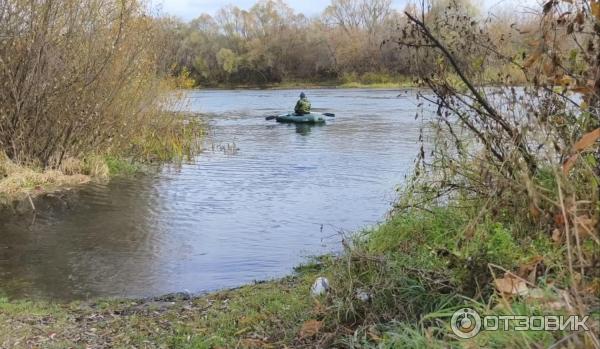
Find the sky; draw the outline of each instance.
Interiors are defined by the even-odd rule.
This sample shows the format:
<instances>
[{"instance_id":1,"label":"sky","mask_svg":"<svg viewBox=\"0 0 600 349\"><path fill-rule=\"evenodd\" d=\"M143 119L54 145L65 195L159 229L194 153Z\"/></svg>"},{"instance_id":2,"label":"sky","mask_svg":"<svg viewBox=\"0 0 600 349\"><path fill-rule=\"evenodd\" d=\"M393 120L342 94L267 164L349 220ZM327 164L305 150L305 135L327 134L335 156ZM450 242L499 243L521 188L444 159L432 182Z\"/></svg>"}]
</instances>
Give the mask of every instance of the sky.
<instances>
[{"instance_id":1,"label":"sky","mask_svg":"<svg viewBox=\"0 0 600 349\"><path fill-rule=\"evenodd\" d=\"M161 8L163 13L176 16L188 21L199 16L201 13L207 13L213 15L221 8L227 5L231 4L243 9L248 9L258 1L256 0L182 0L155 0L155 3ZM297 12L300 12L308 16L319 15L329 4L331 0L286 0L285 2ZM500 3L504 4L512 2L516 4L522 4L526 3L533 4L541 0L490 0L476 1L473 2L482 2L486 8L493 8L496 4ZM408 0L392 0L393 7L400 10L404 8Z\"/></svg>"}]
</instances>

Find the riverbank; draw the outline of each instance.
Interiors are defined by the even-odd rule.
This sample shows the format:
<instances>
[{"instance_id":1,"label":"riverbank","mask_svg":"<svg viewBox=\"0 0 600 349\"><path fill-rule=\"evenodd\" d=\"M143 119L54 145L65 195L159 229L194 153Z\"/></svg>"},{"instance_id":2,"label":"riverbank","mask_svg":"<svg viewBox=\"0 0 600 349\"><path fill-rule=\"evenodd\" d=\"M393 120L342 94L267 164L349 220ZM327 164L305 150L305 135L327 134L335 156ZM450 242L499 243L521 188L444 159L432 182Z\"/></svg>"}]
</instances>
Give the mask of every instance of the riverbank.
<instances>
[{"instance_id":1,"label":"riverbank","mask_svg":"<svg viewBox=\"0 0 600 349\"><path fill-rule=\"evenodd\" d=\"M278 83L250 84L218 84L198 85L193 81L177 85L176 87L183 90L196 89L237 90L276 90L299 89L371 89L375 90L380 89L399 89L422 88L429 88L415 77L411 78L407 77L402 77L389 80L385 79L372 81L354 80L336 80L314 81L286 81ZM512 86L523 86L527 83L522 76L516 73L511 73ZM495 87L502 85L490 78L482 86ZM457 76L449 80L454 84L459 84ZM490 72L486 75L493 75Z\"/></svg>"},{"instance_id":2,"label":"riverbank","mask_svg":"<svg viewBox=\"0 0 600 349\"><path fill-rule=\"evenodd\" d=\"M600 284L598 277L582 278L572 285L562 259L563 247L544 231L523 230L517 219L498 220L484 217L478 226L470 225L477 212L451 205L426 211L413 211L395 214L383 225L344 242L345 251L340 256L325 256L297 269L295 275L283 279L250 285L191 298L184 295L174 295L142 300L111 300L58 304L41 301L18 301L0 300L0 346L13 348L40 347L65 347L228 348L305 348L328 347L359 348L446 348L450 346L460 348L490 347L505 348L548 347L562 340L578 347L593 347L593 337L599 333L598 292ZM589 332L550 331L485 331L469 340L458 339L450 327L452 313L467 306L485 315L590 315ZM325 296L311 297L310 286L318 275L328 278L331 287ZM594 253L594 245L584 247L583 253Z\"/></svg>"},{"instance_id":3,"label":"riverbank","mask_svg":"<svg viewBox=\"0 0 600 349\"><path fill-rule=\"evenodd\" d=\"M146 163L111 157L92 157L86 161L70 158L58 169L49 169L43 170L38 168L18 165L4 157L0 162L0 172L2 176L0 180L0 213L21 215L38 211L43 211L62 206L69 201L69 196L87 184L92 183L104 183L117 176L129 176L139 172L145 172L151 170Z\"/></svg>"},{"instance_id":4,"label":"riverbank","mask_svg":"<svg viewBox=\"0 0 600 349\"><path fill-rule=\"evenodd\" d=\"M359 77L355 75L341 78L342 79L320 80L293 80L276 83L264 83L246 84L242 83L198 85L194 82L181 83L179 87L186 88L200 88L223 89L270 89L274 90L297 89L329 89L333 88L338 89L383 89L414 88L420 86L414 78L400 76L396 77L392 76L376 74L366 74L366 76Z\"/></svg>"},{"instance_id":5,"label":"riverbank","mask_svg":"<svg viewBox=\"0 0 600 349\"><path fill-rule=\"evenodd\" d=\"M14 162L0 151L0 210L7 209L17 213L36 210L34 201L37 197L71 190L90 182L107 182L111 177L120 176L128 176L147 169L148 165L182 161L191 158L201 150L201 143L207 128L197 117L180 113L169 113L163 112L154 119L151 126L141 132L140 136L131 140L127 146L102 155L94 154L84 154L79 157L66 157L57 168L43 168L35 164Z\"/></svg>"},{"instance_id":6,"label":"riverbank","mask_svg":"<svg viewBox=\"0 0 600 349\"><path fill-rule=\"evenodd\" d=\"M420 86L412 83L377 83L367 84L356 82L339 84L315 83L287 82L289 83L279 83L260 85L247 85L243 84L225 85L211 85L190 87L190 89L204 88L208 89L223 90L277 90L300 89L382 89L393 89L416 88Z\"/></svg>"},{"instance_id":7,"label":"riverbank","mask_svg":"<svg viewBox=\"0 0 600 349\"><path fill-rule=\"evenodd\" d=\"M228 290L193 298L180 295L175 295L143 300L115 300L62 304L53 304L45 302L25 301L10 302L0 298L0 347L13 348L44 347L89 347L98 348L131 347L158 348L162 347L183 348L202 348L235 347L248 348L281 347L286 343L296 343L296 335L303 321L312 317L311 301L307 291L310 284L311 273L303 273L297 276L271 282L245 286L234 290Z\"/></svg>"},{"instance_id":8,"label":"riverbank","mask_svg":"<svg viewBox=\"0 0 600 349\"><path fill-rule=\"evenodd\" d=\"M76 160L71 160L64 162L72 165L71 172L66 172L66 167L58 170L42 170L16 164L7 158L2 154L0 154L0 209L10 209L16 213L23 213L27 211L35 211L36 209L34 202L39 196L46 195L59 191L63 191L90 182L93 178L104 179L108 174L108 170L103 163L98 163L98 167L94 166L96 172L92 173L92 166L88 171L81 168L73 168L76 164ZM82 165L77 162L77 166Z\"/></svg>"},{"instance_id":9,"label":"riverbank","mask_svg":"<svg viewBox=\"0 0 600 349\"><path fill-rule=\"evenodd\" d=\"M84 185L91 182L107 182L111 177L129 175L144 169L144 163L119 158L94 156L83 161L73 158L66 159L59 169L42 169L35 167L16 164L4 156L0 154L0 211L7 210L17 214L23 214L28 212L35 211L40 207L39 202L43 205L47 203L47 198L75 190Z\"/></svg>"}]
</instances>

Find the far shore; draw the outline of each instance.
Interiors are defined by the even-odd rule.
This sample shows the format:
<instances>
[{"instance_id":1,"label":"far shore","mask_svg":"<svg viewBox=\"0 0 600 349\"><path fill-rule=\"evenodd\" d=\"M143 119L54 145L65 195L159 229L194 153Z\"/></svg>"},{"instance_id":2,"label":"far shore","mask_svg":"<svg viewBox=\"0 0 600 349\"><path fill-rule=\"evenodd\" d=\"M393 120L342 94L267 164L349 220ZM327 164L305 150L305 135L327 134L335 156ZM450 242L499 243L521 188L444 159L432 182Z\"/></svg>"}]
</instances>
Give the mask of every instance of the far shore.
<instances>
[{"instance_id":1,"label":"far shore","mask_svg":"<svg viewBox=\"0 0 600 349\"><path fill-rule=\"evenodd\" d=\"M417 88L419 85L409 81L404 82L390 83L362 83L358 82L342 83L331 83L325 82L321 83L317 82L287 82L267 84L236 84L198 85L192 88L193 89L235 90L241 89L254 90L272 90L307 89L386 89L409 88Z\"/></svg>"}]
</instances>

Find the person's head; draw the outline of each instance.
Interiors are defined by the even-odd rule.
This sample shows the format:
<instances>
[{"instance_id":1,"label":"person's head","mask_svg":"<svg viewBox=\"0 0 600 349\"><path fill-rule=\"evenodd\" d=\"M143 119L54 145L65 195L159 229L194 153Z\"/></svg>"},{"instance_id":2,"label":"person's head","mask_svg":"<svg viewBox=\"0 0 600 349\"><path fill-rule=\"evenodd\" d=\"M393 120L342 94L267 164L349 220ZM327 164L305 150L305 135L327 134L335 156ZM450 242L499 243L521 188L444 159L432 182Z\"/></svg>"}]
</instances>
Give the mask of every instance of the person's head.
<instances>
[{"instance_id":1,"label":"person's head","mask_svg":"<svg viewBox=\"0 0 600 349\"><path fill-rule=\"evenodd\" d=\"M302 99L306 98L306 96L304 92L301 92L300 97Z\"/></svg>"}]
</instances>

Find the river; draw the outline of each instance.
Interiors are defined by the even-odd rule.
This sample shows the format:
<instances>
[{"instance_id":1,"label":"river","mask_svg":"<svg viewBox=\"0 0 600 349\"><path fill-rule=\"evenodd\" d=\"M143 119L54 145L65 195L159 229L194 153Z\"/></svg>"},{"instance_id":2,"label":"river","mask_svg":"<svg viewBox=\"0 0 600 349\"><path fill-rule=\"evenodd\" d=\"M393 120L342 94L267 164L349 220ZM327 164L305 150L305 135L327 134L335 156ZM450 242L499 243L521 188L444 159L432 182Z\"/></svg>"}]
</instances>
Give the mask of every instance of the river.
<instances>
[{"instance_id":1,"label":"river","mask_svg":"<svg viewBox=\"0 0 600 349\"><path fill-rule=\"evenodd\" d=\"M100 297L142 297L182 291L198 293L286 275L309 256L339 250L341 236L382 222L396 196L396 189L410 172L419 146L417 142L421 121L414 118L417 109L416 90L374 90L318 89L305 90L315 110L337 114L321 126L297 126L265 121L265 116L289 110L295 103L300 90L203 90L186 92L185 110L201 113L211 127L204 151L192 162L177 166L165 166L154 173L114 179L105 184L89 184L76 193L76 201L65 208L39 212L35 218L27 216L0 217L0 291L14 298L40 298L64 301Z\"/></svg>"}]
</instances>

